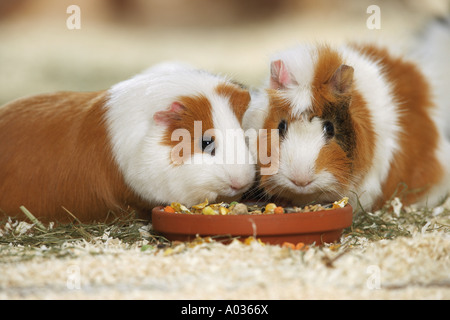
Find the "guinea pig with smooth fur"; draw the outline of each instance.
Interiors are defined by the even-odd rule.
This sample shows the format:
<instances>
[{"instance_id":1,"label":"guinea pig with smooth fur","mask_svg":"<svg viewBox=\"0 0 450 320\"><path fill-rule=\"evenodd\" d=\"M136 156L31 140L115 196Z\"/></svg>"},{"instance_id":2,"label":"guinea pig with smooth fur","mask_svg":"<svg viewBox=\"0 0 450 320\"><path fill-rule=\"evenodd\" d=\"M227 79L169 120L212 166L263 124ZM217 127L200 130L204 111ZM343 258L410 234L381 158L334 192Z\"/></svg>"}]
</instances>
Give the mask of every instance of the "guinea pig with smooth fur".
<instances>
[{"instance_id":1,"label":"guinea pig with smooth fur","mask_svg":"<svg viewBox=\"0 0 450 320\"><path fill-rule=\"evenodd\" d=\"M24 206L41 221L68 221L70 217L65 209L84 222L104 220L110 210L119 213L130 209L149 214L153 206L177 201L188 206L207 200L212 201L222 197L237 199L254 181L254 167L250 161L236 164L218 161L231 147L240 148L237 152L248 154L244 135L235 135L243 144L224 143L224 135L218 133L228 130L242 132L241 121L250 100L249 91L229 79L177 63L164 63L113 86L109 90L94 92L62 92L33 96L16 100L0 108L0 210L10 216L21 215L20 206ZM173 136L174 131L181 133Z\"/></svg>"},{"instance_id":2,"label":"guinea pig with smooth fur","mask_svg":"<svg viewBox=\"0 0 450 320\"><path fill-rule=\"evenodd\" d=\"M432 89L417 65L400 57L393 56L385 49L370 45L358 45L354 44L333 48L326 45L303 45L278 53L271 63L271 76L266 88L256 92L251 104L244 117L244 129L263 129L259 139L258 152L265 143L271 156L276 155L276 170L268 174L260 174L260 188L275 200L303 204L315 201L326 203L348 196L352 205L357 208L358 200L364 209L370 210L379 208L403 187L409 188L402 199L405 204L435 205L450 192L450 145L436 124L433 115L437 107L433 100ZM261 171L270 164L258 162ZM273 136L268 133L272 130L278 133Z\"/></svg>"}]
</instances>

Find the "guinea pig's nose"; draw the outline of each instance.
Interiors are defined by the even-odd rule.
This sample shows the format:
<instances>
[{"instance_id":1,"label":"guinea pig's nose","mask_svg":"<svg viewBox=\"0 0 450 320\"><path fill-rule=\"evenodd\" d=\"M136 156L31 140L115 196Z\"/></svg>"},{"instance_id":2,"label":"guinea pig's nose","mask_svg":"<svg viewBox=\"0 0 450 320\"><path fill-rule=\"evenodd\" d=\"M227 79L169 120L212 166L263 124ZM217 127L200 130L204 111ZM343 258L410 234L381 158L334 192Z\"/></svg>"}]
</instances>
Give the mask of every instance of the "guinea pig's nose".
<instances>
[{"instance_id":1,"label":"guinea pig's nose","mask_svg":"<svg viewBox=\"0 0 450 320\"><path fill-rule=\"evenodd\" d=\"M231 180L230 187L232 189L236 191L238 191L248 186L246 185L248 184L242 183L240 182L235 180Z\"/></svg>"},{"instance_id":2,"label":"guinea pig's nose","mask_svg":"<svg viewBox=\"0 0 450 320\"><path fill-rule=\"evenodd\" d=\"M301 187L305 187L312 183L312 180L310 179L300 180L296 180L291 178L290 181L295 185Z\"/></svg>"},{"instance_id":3,"label":"guinea pig's nose","mask_svg":"<svg viewBox=\"0 0 450 320\"><path fill-rule=\"evenodd\" d=\"M233 183L230 185L231 189L232 189L237 191L243 188L244 186L240 184L236 183Z\"/></svg>"}]
</instances>

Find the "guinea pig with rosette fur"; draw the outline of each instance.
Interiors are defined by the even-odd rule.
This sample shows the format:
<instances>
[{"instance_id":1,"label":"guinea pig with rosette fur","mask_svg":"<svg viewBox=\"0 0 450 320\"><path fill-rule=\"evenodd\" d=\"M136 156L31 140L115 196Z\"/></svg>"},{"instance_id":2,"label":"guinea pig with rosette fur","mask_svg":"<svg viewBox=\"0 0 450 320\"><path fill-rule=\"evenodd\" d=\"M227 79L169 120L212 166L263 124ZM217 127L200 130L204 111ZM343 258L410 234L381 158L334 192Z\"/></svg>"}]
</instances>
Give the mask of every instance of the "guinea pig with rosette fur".
<instances>
[{"instance_id":1,"label":"guinea pig with rosette fur","mask_svg":"<svg viewBox=\"0 0 450 320\"><path fill-rule=\"evenodd\" d=\"M263 129L259 141L259 151L262 145L266 146L273 160L271 164L259 162L260 172L277 160L276 170L260 175L260 188L275 200L303 204L315 201L325 203L336 201L345 196L350 197L350 202L356 209L360 203L364 209L370 210L379 208L394 195L402 195L403 204L437 205L450 191L450 144L445 138L444 129L438 125L435 114L440 107L435 101L430 83L421 70L421 65L390 53L387 49L369 45L352 44L334 47L326 45L302 45L276 54L271 63L269 80L264 88L256 92L251 104L244 117L244 128ZM269 134L274 129L277 135Z\"/></svg>"}]
</instances>

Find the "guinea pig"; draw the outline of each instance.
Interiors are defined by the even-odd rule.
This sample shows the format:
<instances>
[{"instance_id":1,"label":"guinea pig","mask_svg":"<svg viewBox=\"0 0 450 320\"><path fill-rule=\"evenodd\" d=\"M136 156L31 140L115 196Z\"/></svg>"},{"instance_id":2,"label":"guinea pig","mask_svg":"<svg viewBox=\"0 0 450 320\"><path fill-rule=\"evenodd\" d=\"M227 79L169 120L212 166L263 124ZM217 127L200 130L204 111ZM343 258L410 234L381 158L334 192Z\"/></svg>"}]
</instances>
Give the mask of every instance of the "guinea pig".
<instances>
[{"instance_id":1,"label":"guinea pig","mask_svg":"<svg viewBox=\"0 0 450 320\"><path fill-rule=\"evenodd\" d=\"M432 89L417 65L401 57L393 56L386 49L370 45L351 44L333 48L327 45L301 45L275 55L270 66L270 78L264 89L257 91L244 117L244 130L251 128L261 131L258 143L258 157L271 157L271 163L258 161L261 172L259 187L275 200L300 204L312 202L328 203L347 196L355 209L376 210L393 196L402 194L403 204L434 205L443 200L450 191L450 145L436 124L433 115L437 107L433 100ZM262 173L271 164L272 170ZM268 155L261 151L263 145Z\"/></svg>"},{"instance_id":2,"label":"guinea pig","mask_svg":"<svg viewBox=\"0 0 450 320\"><path fill-rule=\"evenodd\" d=\"M21 205L42 221L68 221L70 217L66 210L84 222L104 220L109 211L120 213L131 209L148 214L153 206L176 201L188 206L208 200L213 201L222 197L236 199L254 183L255 168L251 161L236 164L221 160L230 150L248 155L241 123L250 100L250 92L230 79L177 63L163 63L113 86L109 90L94 92L62 92L33 96L16 100L0 108L0 210L9 215L21 215ZM225 141L225 130L238 131L233 137L241 144Z\"/></svg>"}]
</instances>

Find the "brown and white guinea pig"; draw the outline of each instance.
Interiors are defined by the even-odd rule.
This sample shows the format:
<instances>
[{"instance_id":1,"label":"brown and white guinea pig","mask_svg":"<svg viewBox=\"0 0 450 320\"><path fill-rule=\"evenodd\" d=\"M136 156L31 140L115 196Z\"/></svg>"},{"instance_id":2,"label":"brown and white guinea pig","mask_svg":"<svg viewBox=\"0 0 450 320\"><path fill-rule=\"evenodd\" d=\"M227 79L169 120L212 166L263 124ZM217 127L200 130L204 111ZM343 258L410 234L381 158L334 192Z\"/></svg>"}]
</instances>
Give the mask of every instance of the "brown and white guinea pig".
<instances>
[{"instance_id":1,"label":"brown and white guinea pig","mask_svg":"<svg viewBox=\"0 0 450 320\"><path fill-rule=\"evenodd\" d=\"M272 168L260 177L260 187L276 200L286 200L295 204L304 204L312 201L329 202L348 196L356 209L358 199L365 209L376 209L383 205L402 185L417 192L408 193L403 200L405 204L416 203L434 205L450 192L450 143L443 138L442 131L436 126L434 115L435 107L430 86L417 65L402 58L393 56L385 49L369 45L345 45L335 48L325 45L301 45L277 54L271 63L271 77L266 89L255 92L251 104L244 117L244 129L266 129L260 137L258 150L259 156L272 157L270 163L259 161L260 170ZM261 146L267 146L269 153L261 153ZM270 136L270 129L275 129L276 135ZM278 138L280 143L270 143Z\"/></svg>"},{"instance_id":2,"label":"brown and white guinea pig","mask_svg":"<svg viewBox=\"0 0 450 320\"><path fill-rule=\"evenodd\" d=\"M213 201L221 197L236 198L250 187L254 180L254 165L249 161L240 164L228 163L219 160L228 152L229 145L217 131L234 130L242 132L241 121L250 100L249 92L229 79L177 63L162 63L128 80L119 83L105 91L83 93L79 92L63 92L33 96L14 101L0 108L0 210L9 215L19 215L19 206L24 206L38 218L44 221L67 221L69 216L62 206L83 221L103 220L110 210L120 213L122 209L130 208L149 213L153 206L177 201L189 207L206 199ZM243 133L234 137L242 140L241 144L234 143L232 147L242 147L237 152L248 154ZM172 135L176 128L188 135ZM173 157L175 149L180 158Z\"/></svg>"}]
</instances>

